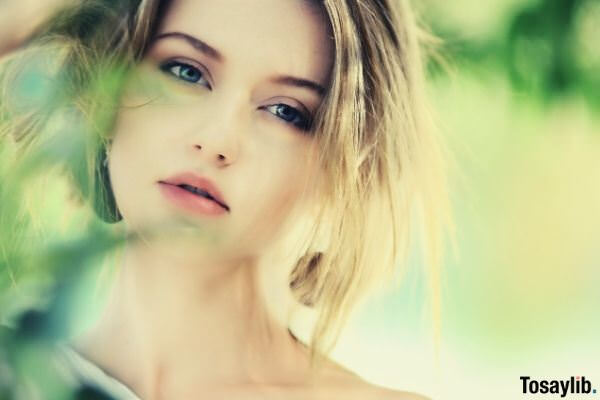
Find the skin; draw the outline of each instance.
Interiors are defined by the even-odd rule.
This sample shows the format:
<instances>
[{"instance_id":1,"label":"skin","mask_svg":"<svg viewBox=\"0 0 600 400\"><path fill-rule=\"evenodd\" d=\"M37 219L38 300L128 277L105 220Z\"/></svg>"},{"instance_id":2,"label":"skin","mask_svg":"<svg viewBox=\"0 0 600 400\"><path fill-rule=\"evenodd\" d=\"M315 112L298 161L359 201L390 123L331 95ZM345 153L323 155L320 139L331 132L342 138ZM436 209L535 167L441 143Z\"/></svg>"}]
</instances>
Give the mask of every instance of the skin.
<instances>
[{"instance_id":1,"label":"skin","mask_svg":"<svg viewBox=\"0 0 600 400\"><path fill-rule=\"evenodd\" d=\"M312 89L274 80L281 76L295 76L326 87L331 73L333 44L329 38L325 16L307 2L298 0L177 0L169 10L159 35L178 32L198 38L219 52L220 58L195 48L180 36L168 35L156 41L126 89L110 146L109 169L115 197L124 221L119 224L129 232L137 232L142 240L126 245L117 279L101 318L88 332L73 340L73 347L145 399L189 399L201 397L215 399L420 399L424 397L372 386L331 360L316 380L308 380L308 353L305 346L291 337L286 328L270 311L258 271L280 271L283 267L273 260L274 248L296 217L308 214L318 192L319 169L314 162L315 142L313 136L286 120L290 115L300 115L285 106L310 114L316 111L322 97ZM193 171L214 181L231 210L222 216L193 215L170 202L160 191L158 182L182 171ZM160 226L162 231L148 233L144 228ZM175 59L198 69L177 64L164 64Z\"/></svg>"}]
</instances>

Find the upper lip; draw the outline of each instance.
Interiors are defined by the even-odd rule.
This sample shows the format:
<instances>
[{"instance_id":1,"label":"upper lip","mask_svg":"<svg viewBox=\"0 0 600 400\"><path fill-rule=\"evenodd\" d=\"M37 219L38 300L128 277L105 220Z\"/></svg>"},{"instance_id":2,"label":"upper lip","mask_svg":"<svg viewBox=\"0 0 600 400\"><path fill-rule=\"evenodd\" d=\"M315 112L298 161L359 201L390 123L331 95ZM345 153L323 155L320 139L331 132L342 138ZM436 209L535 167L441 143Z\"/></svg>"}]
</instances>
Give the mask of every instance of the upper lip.
<instances>
[{"instance_id":1,"label":"upper lip","mask_svg":"<svg viewBox=\"0 0 600 400\"><path fill-rule=\"evenodd\" d=\"M158 182L177 186L183 184L196 187L197 188L205 191L218 203L229 212L229 206L225 202L221 193L213 182L207 178L195 174L191 172L184 172L171 177L165 180L164 180Z\"/></svg>"}]
</instances>

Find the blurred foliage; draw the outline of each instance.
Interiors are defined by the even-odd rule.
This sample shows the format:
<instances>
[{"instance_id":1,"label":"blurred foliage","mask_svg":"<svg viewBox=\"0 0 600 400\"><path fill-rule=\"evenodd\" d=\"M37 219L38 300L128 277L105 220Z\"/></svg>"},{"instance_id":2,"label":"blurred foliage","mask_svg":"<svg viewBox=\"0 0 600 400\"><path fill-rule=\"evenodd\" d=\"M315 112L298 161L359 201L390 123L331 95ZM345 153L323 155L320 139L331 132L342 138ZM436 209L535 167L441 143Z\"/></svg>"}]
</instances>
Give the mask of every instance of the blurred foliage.
<instances>
[{"instance_id":1,"label":"blurred foliage","mask_svg":"<svg viewBox=\"0 0 600 400\"><path fill-rule=\"evenodd\" d=\"M87 235L76 240L58 242L35 251L14 254L9 265L4 259L0 267L4 271L19 265L33 263L44 267L44 274L35 269L22 276L18 285L6 290L6 276L2 275L2 303L11 305L2 309L3 326L0 326L0 400L33 399L111 399L108 395L85 383L74 383L67 379L56 367L56 342L68 339L74 333L78 290L81 283L82 271L90 271L95 258L101 256L123 240L100 227L91 227ZM14 296L33 298L35 304L18 307L19 302ZM49 283L39 285L39 275L47 274L53 278ZM28 281L35 284L27 287Z\"/></svg>"},{"instance_id":2,"label":"blurred foliage","mask_svg":"<svg viewBox=\"0 0 600 400\"><path fill-rule=\"evenodd\" d=\"M35 177L51 170L52 164L38 154L24 159L20 169L14 168L10 169L11 174L0 174L1 221L0 232L0 247L2 251L0 259L0 318L0 400L33 399L108 399L109 397L86 385L75 386L63 376L55 366L56 342L67 339L74 333L78 293L84 275L92 273L97 262L111 249L123 242L124 238L109 230L101 223L93 222L82 228L83 232L72 237L60 236L40 229L37 225L48 221L38 221L33 214L27 213L28 203L23 191L32 185L37 189L36 200L43 202L44 193L48 188L36 183ZM0 158L5 161L8 157L4 153ZM52 152L50 146L45 149Z\"/></svg>"},{"instance_id":3,"label":"blurred foliage","mask_svg":"<svg viewBox=\"0 0 600 400\"><path fill-rule=\"evenodd\" d=\"M503 75L508 78L517 92L545 103L550 103L565 97L578 96L584 97L590 106L600 109L600 17L600 0L587 0L491 1L484 4L473 1L445 2L434 0L427 0L421 7L432 30L445 43L441 50L444 58L459 63L461 69L470 68L491 76ZM429 66L434 76L446 75L446 65L435 61ZM483 17L473 21L463 13L471 13Z\"/></svg>"},{"instance_id":4,"label":"blurred foliage","mask_svg":"<svg viewBox=\"0 0 600 400\"><path fill-rule=\"evenodd\" d=\"M74 386L55 368L56 342L69 339L77 326L76 319L77 300L83 279L94 271L105 255L127 239L95 218L89 209L77 214L72 211L82 202L67 185L76 182L84 189L89 187L86 154L94 138L81 116L73 107L63 107L61 92L65 90L62 79L49 80L42 58L21 72L19 78L11 82L14 95L11 99L22 110L50 110L52 116L35 126L35 137L26 137L17 145L9 131L0 131L4 135L0 141L0 399L103 399L108 397L87 386ZM70 226L60 229L65 221Z\"/></svg>"}]
</instances>

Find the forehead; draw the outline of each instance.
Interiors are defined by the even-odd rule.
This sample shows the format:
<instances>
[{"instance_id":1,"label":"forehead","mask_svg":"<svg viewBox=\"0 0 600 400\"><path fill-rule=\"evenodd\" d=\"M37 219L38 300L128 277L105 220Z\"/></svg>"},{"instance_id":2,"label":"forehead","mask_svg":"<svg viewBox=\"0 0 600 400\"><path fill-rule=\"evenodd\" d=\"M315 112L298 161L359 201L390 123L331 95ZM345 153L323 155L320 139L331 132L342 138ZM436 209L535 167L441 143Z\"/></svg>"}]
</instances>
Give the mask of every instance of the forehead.
<instances>
[{"instance_id":1,"label":"forehead","mask_svg":"<svg viewBox=\"0 0 600 400\"><path fill-rule=\"evenodd\" d=\"M333 47L327 18L319 6L309 0L173 0L163 20L160 33L173 32L181 32L197 37L211 46L222 54L226 65L243 65L246 69L269 70L274 73L296 74L325 83L332 64Z\"/></svg>"}]
</instances>

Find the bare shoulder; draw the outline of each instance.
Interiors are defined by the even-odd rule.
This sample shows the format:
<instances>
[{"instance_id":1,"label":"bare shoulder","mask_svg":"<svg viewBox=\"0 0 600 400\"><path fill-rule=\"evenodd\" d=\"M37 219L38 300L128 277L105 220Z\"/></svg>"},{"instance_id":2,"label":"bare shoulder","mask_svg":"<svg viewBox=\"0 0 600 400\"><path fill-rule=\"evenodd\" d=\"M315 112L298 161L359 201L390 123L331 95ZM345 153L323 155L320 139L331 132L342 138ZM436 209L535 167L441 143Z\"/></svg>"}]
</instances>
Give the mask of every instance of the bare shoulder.
<instances>
[{"instance_id":1,"label":"bare shoulder","mask_svg":"<svg viewBox=\"0 0 600 400\"><path fill-rule=\"evenodd\" d=\"M357 385L360 385L364 388L360 391L362 392L362 398L365 400L432 400L428 397L424 396L417 393L406 391L395 390L375 385L365 381L363 381Z\"/></svg>"},{"instance_id":2,"label":"bare shoulder","mask_svg":"<svg viewBox=\"0 0 600 400\"><path fill-rule=\"evenodd\" d=\"M417 393L404 391L398 391L389 389L379 388L380 390L374 395L376 396L371 398L375 399L386 400L432 400L428 397L424 396Z\"/></svg>"},{"instance_id":3,"label":"bare shoulder","mask_svg":"<svg viewBox=\"0 0 600 400\"><path fill-rule=\"evenodd\" d=\"M357 374L338 364L334 363L334 368L336 372L335 384L329 387L333 390L329 394L328 398L371 400L433 400L428 397L412 392L395 390L376 385L366 380Z\"/></svg>"}]
</instances>

